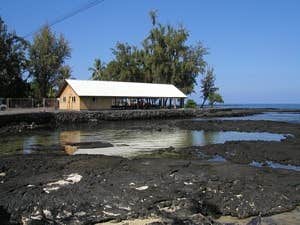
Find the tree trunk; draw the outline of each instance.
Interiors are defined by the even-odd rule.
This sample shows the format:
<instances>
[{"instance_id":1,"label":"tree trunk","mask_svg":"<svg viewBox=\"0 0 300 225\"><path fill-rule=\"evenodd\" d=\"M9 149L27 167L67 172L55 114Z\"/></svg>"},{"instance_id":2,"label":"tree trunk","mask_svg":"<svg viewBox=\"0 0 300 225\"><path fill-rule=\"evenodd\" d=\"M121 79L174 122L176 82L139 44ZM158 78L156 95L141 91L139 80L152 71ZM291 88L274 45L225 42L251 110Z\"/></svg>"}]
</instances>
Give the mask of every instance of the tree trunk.
<instances>
[{"instance_id":1,"label":"tree trunk","mask_svg":"<svg viewBox=\"0 0 300 225\"><path fill-rule=\"evenodd\" d=\"M204 98L202 103L201 108L203 108L205 103L207 99L208 98Z\"/></svg>"}]
</instances>

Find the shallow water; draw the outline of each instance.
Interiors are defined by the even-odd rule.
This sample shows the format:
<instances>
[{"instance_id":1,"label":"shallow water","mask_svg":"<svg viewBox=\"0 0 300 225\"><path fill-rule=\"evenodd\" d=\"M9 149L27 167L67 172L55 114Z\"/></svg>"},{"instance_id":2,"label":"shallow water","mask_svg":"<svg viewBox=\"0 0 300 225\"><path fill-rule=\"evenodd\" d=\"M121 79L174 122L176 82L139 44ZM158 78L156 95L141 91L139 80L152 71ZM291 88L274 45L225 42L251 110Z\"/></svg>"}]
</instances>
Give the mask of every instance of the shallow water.
<instances>
[{"instance_id":1,"label":"shallow water","mask_svg":"<svg viewBox=\"0 0 300 225\"><path fill-rule=\"evenodd\" d=\"M279 141L285 138L283 134L277 134L264 132L260 133L256 132L238 132L234 131L219 132L193 131L189 130L171 129L159 131L153 130L116 129L106 128L98 128L94 129L69 130L65 131L60 130L52 131L41 131L26 135L3 137L0 138L0 154L22 153L27 154L39 152L41 153L55 151L63 149L67 142L95 142L99 141L113 144L113 147L81 149L81 147L68 149L68 154L95 154L116 155L127 156L145 151L151 151L156 149L172 147L177 148L193 146L201 146L210 144L223 143L227 141L252 140L275 141Z\"/></svg>"},{"instance_id":2,"label":"shallow water","mask_svg":"<svg viewBox=\"0 0 300 225\"><path fill-rule=\"evenodd\" d=\"M221 120L256 120L254 121L261 120L273 121L282 122L296 123L299 124L300 122L300 113L296 113L280 112L264 112L266 113L251 115L252 116L233 117L220 117L205 119L206 120L216 119ZM195 120L204 120L201 118L197 119Z\"/></svg>"},{"instance_id":3,"label":"shallow water","mask_svg":"<svg viewBox=\"0 0 300 225\"><path fill-rule=\"evenodd\" d=\"M216 155L214 156L210 159L207 161L214 162L226 162L227 160L223 157L219 155Z\"/></svg>"},{"instance_id":4,"label":"shallow water","mask_svg":"<svg viewBox=\"0 0 300 225\"><path fill-rule=\"evenodd\" d=\"M257 161L253 161L248 165L256 167L264 167L264 166L276 169L284 169L289 170L300 171L300 166L298 166L287 164L276 163L271 161L266 161L265 163L255 162Z\"/></svg>"}]
</instances>

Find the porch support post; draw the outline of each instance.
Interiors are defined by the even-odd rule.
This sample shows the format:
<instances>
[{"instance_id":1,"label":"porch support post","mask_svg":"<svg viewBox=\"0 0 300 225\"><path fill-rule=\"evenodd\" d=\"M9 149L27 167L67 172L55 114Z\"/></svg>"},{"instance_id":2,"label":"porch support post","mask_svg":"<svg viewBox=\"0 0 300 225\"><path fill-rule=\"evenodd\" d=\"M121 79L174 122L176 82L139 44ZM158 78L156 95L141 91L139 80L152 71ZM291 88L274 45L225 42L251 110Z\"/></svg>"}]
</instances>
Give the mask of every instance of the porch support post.
<instances>
[{"instance_id":1,"label":"porch support post","mask_svg":"<svg viewBox=\"0 0 300 225\"><path fill-rule=\"evenodd\" d=\"M184 108L184 98L181 98L181 108Z\"/></svg>"}]
</instances>

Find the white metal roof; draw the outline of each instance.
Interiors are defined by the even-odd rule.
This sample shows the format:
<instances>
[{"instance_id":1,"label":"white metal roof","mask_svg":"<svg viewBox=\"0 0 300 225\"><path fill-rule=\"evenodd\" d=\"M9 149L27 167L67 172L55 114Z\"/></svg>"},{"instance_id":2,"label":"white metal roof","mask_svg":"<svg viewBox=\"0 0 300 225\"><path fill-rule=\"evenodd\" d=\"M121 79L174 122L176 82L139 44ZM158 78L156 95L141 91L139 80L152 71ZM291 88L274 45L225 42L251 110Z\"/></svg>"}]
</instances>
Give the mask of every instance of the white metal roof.
<instances>
[{"instance_id":1,"label":"white metal roof","mask_svg":"<svg viewBox=\"0 0 300 225\"><path fill-rule=\"evenodd\" d=\"M165 97L184 98L187 96L173 85L169 84L140 83L134 82L128 82L106 81L80 80L75 80L67 79L66 81L72 88L78 96L98 96L121 97Z\"/></svg>"}]
</instances>

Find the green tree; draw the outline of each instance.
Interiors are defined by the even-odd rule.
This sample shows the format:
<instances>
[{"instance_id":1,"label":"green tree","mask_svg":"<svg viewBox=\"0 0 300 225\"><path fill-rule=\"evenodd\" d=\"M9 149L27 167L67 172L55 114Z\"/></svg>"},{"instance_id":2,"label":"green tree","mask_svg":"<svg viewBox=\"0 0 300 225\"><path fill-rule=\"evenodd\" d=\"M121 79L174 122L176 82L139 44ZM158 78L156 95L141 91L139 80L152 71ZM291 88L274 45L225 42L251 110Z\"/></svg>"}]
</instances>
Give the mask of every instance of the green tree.
<instances>
[{"instance_id":1,"label":"green tree","mask_svg":"<svg viewBox=\"0 0 300 225\"><path fill-rule=\"evenodd\" d=\"M137 82L162 83L168 83L173 84L183 91L186 95L192 93L196 82L197 75L204 73L206 64L204 57L208 52L206 48L199 42L195 45L188 45L187 43L190 33L182 26L175 27L170 25L165 25L158 23L156 11L150 11L150 18L153 26L146 38L142 42L142 47L138 48L125 43L117 43L115 48L111 50L115 58L108 63L103 73L107 78L108 74L110 80L115 80Z\"/></svg>"},{"instance_id":2,"label":"green tree","mask_svg":"<svg viewBox=\"0 0 300 225\"><path fill-rule=\"evenodd\" d=\"M208 67L206 71L206 73L204 77L202 78L201 83L201 91L203 100L202 103L201 108L202 108L209 97L211 95L215 93L219 88L218 89L215 85L215 79L214 68L212 67Z\"/></svg>"},{"instance_id":3,"label":"green tree","mask_svg":"<svg viewBox=\"0 0 300 225\"><path fill-rule=\"evenodd\" d=\"M216 103L224 103L224 101L222 97L219 93L215 92L213 93L211 93L208 98L209 102L211 107L214 107L212 106Z\"/></svg>"},{"instance_id":4,"label":"green tree","mask_svg":"<svg viewBox=\"0 0 300 225\"><path fill-rule=\"evenodd\" d=\"M96 80L105 80L106 78L105 74L105 70L106 68L104 63L99 59L95 59L93 66L94 67L90 67L89 70L90 71L92 72L92 76L91 79Z\"/></svg>"},{"instance_id":5,"label":"green tree","mask_svg":"<svg viewBox=\"0 0 300 225\"><path fill-rule=\"evenodd\" d=\"M50 27L46 25L41 29L39 33L35 35L33 43L30 47L29 53L30 61L30 75L33 80L33 87L35 87L35 96L40 98L43 97L48 97L52 94L52 90L56 89L57 81L60 75L60 71L65 62L65 60L69 58L71 50L68 43L62 35L58 37L51 31Z\"/></svg>"},{"instance_id":6,"label":"green tree","mask_svg":"<svg viewBox=\"0 0 300 225\"><path fill-rule=\"evenodd\" d=\"M23 78L24 73L25 73L27 68L28 62L26 58L26 52L28 47L28 43L21 37L17 36L15 32L9 32L5 23L0 16L0 97L24 97L28 94L29 86Z\"/></svg>"},{"instance_id":7,"label":"green tree","mask_svg":"<svg viewBox=\"0 0 300 225\"><path fill-rule=\"evenodd\" d=\"M149 15L153 26L157 25L156 24L157 18L157 10L150 10Z\"/></svg>"},{"instance_id":8,"label":"green tree","mask_svg":"<svg viewBox=\"0 0 300 225\"><path fill-rule=\"evenodd\" d=\"M190 94L193 90L196 83L196 77L200 74L204 72L206 64L204 57L207 53L207 49L199 42L195 45L191 46L187 45L187 41L190 34L183 26L176 27L169 25L164 25L160 23L157 23L156 13L151 10L150 15L153 26L147 37L143 42L143 46L145 53L144 62L145 68L144 66L145 73L147 77L152 77L152 82L159 83L169 83L173 84L182 90L186 94Z\"/></svg>"},{"instance_id":9,"label":"green tree","mask_svg":"<svg viewBox=\"0 0 300 225\"><path fill-rule=\"evenodd\" d=\"M71 67L67 65L64 65L59 68L59 70L58 75L55 81L55 85L54 86L50 88L49 92L48 97L55 97L57 92L61 89L64 84L66 78L67 79L73 78L72 77L72 71ZM35 89L34 85L32 89Z\"/></svg>"},{"instance_id":10,"label":"green tree","mask_svg":"<svg viewBox=\"0 0 300 225\"><path fill-rule=\"evenodd\" d=\"M59 68L59 72L56 80L56 90L57 92L64 83L65 79L71 79L72 77L72 70L70 66L68 65L64 65Z\"/></svg>"},{"instance_id":11,"label":"green tree","mask_svg":"<svg viewBox=\"0 0 300 225\"><path fill-rule=\"evenodd\" d=\"M185 108L196 108L197 106L196 102L193 100L192 99L188 99L185 105Z\"/></svg>"},{"instance_id":12,"label":"green tree","mask_svg":"<svg viewBox=\"0 0 300 225\"><path fill-rule=\"evenodd\" d=\"M145 82L145 78L143 68L143 51L138 49L137 47L128 45L127 43L123 44L124 43L117 43L116 47L112 50L112 52L115 57L116 58L109 63L108 63L106 72L107 76L110 75L112 80L124 81L137 82Z\"/></svg>"}]
</instances>

